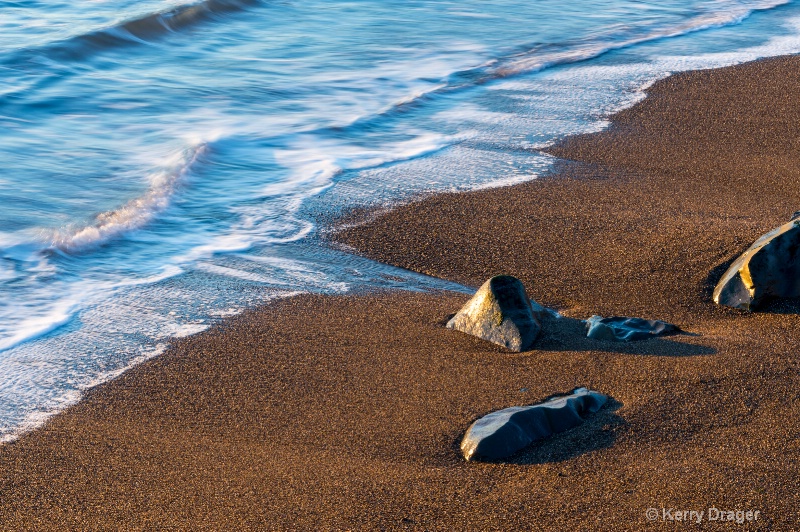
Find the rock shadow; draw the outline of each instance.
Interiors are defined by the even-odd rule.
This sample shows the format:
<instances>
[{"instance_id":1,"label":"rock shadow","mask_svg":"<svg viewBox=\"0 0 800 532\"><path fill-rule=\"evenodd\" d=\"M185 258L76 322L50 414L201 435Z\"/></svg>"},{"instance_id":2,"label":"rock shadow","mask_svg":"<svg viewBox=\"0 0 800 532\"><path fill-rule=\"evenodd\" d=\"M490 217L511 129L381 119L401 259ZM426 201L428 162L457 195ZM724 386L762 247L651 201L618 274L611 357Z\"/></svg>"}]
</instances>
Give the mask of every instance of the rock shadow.
<instances>
[{"instance_id":1,"label":"rock shadow","mask_svg":"<svg viewBox=\"0 0 800 532\"><path fill-rule=\"evenodd\" d=\"M716 349L707 346L672 340L676 335L661 336L650 339L627 342L621 342L592 339L586 337L586 328L583 321L575 318L563 317L559 318L547 317L543 321L541 335L534 346L533 350L554 351L599 351L626 354L633 354L649 356L682 357L690 356L711 355L717 353ZM676 333L682 336L699 336L690 332Z\"/></svg>"},{"instance_id":2,"label":"rock shadow","mask_svg":"<svg viewBox=\"0 0 800 532\"><path fill-rule=\"evenodd\" d=\"M620 431L625 430L628 425L626 421L615 412L624 405L610 397L606 404L597 412L586 417L584 423L578 426L536 442L505 459L493 463L502 463L528 465L563 462L587 453L611 447L616 441Z\"/></svg>"},{"instance_id":3,"label":"rock shadow","mask_svg":"<svg viewBox=\"0 0 800 532\"><path fill-rule=\"evenodd\" d=\"M754 313L767 314L800 314L800 297L796 298L774 298L766 301L754 311Z\"/></svg>"}]
</instances>

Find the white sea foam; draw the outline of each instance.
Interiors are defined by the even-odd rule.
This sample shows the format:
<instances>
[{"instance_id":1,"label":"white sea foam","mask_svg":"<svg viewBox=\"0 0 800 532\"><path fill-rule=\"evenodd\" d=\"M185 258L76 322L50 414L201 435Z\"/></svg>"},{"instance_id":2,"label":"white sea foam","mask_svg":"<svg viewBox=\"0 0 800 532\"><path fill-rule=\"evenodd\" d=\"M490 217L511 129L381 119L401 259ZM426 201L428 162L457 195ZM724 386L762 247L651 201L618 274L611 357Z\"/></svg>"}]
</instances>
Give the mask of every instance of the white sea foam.
<instances>
[{"instance_id":1,"label":"white sea foam","mask_svg":"<svg viewBox=\"0 0 800 532\"><path fill-rule=\"evenodd\" d=\"M228 253L242 251L246 250L252 246L252 240L250 236L246 234L236 233L226 233L212 238L206 243L192 248L186 253L174 257L170 260L172 266L182 265L190 263L194 263L220 253Z\"/></svg>"},{"instance_id":2,"label":"white sea foam","mask_svg":"<svg viewBox=\"0 0 800 532\"><path fill-rule=\"evenodd\" d=\"M712 10L698 15L685 22L663 28L658 28L633 37L617 39L612 35L550 50L537 48L501 62L490 70L492 76L505 77L527 72L536 72L555 65L584 61L601 55L607 52L661 39L679 36L712 28L716 28L741 22L755 11L771 9L788 3L789 0L768 0L760 2L721 2L716 4Z\"/></svg>"},{"instance_id":3,"label":"white sea foam","mask_svg":"<svg viewBox=\"0 0 800 532\"><path fill-rule=\"evenodd\" d=\"M344 171L361 170L410 160L416 158L426 156L469 137L471 132L463 132L458 135L444 135L421 131L410 133L416 136L406 140L367 148L311 135L300 135L285 149L275 150L275 160L291 170L291 184L299 183L312 183L317 186L329 186L332 178ZM264 196L287 193L286 183L273 183L261 191Z\"/></svg>"},{"instance_id":4,"label":"white sea foam","mask_svg":"<svg viewBox=\"0 0 800 532\"><path fill-rule=\"evenodd\" d=\"M80 298L67 297L59 301L43 314L36 314L16 324L10 335L5 337L0 337L0 351L8 350L24 342L37 338L53 331L66 324L72 319L77 308L79 308L81 302Z\"/></svg>"},{"instance_id":5,"label":"white sea foam","mask_svg":"<svg viewBox=\"0 0 800 532\"><path fill-rule=\"evenodd\" d=\"M784 26L795 31L791 34L771 38L766 43L733 52L707 53L688 56L662 56L656 59L658 67L664 71L672 71L676 72L690 70L715 68L737 64L762 58L793 54L800 52L800 18L795 18L784 21Z\"/></svg>"},{"instance_id":6,"label":"white sea foam","mask_svg":"<svg viewBox=\"0 0 800 532\"><path fill-rule=\"evenodd\" d=\"M167 208L173 195L189 174L192 167L207 150L207 143L201 143L185 149L168 161L165 168L150 175L148 190L141 196L131 200L119 208L99 214L90 225L74 229L58 230L48 240L53 248L68 252L77 252L99 246L111 239L140 228L151 222L157 214Z\"/></svg>"},{"instance_id":7,"label":"white sea foam","mask_svg":"<svg viewBox=\"0 0 800 532\"><path fill-rule=\"evenodd\" d=\"M271 276L271 283L295 284L311 288L329 290L343 293L349 290L348 282L339 281L325 272L320 270L319 265L312 262L286 258L245 254L237 254L236 258L240 258L266 266Z\"/></svg>"},{"instance_id":8,"label":"white sea foam","mask_svg":"<svg viewBox=\"0 0 800 532\"><path fill-rule=\"evenodd\" d=\"M226 318L234 316L239 314L243 311L241 307L231 307L231 308L215 310L210 312L209 315L213 317L220 318Z\"/></svg>"},{"instance_id":9,"label":"white sea foam","mask_svg":"<svg viewBox=\"0 0 800 532\"><path fill-rule=\"evenodd\" d=\"M359 114L350 121L349 126L373 117L388 114L424 98L461 87L471 87L475 84L539 71L565 64L580 63L600 56L609 52L667 38L673 38L701 31L740 23L757 11L767 10L787 4L791 0L720 0L700 9L698 14L688 20L664 27L658 26L648 29L625 25L610 32L575 41L543 46L538 45L525 52L471 64L460 63L456 69L442 57L423 60L416 58L413 68L403 68L403 64L393 64L390 68L382 67L390 77L393 69L403 72L413 71L419 79L441 79L465 72L473 73L466 82L457 76L447 83L428 83L423 87L415 89L389 105L368 114Z\"/></svg>"},{"instance_id":10,"label":"white sea foam","mask_svg":"<svg viewBox=\"0 0 800 532\"><path fill-rule=\"evenodd\" d=\"M205 323L187 323L183 324L175 324L171 326L165 331L168 338L184 338L204 331L208 329L210 325Z\"/></svg>"},{"instance_id":11,"label":"white sea foam","mask_svg":"<svg viewBox=\"0 0 800 532\"><path fill-rule=\"evenodd\" d=\"M663 79L676 72L726 67L764 58L800 53L800 17L784 20L784 27L793 31L788 34L771 38L765 43L728 52L682 55L667 55L657 52L646 62L617 65L577 65L570 69L547 73L547 79L557 83L570 84L587 84L591 79L594 84L608 83L617 85L625 84L628 88L605 100L601 105L589 111L596 115L597 119L583 128L582 132L600 131L609 125L606 117L631 107L645 98L650 87L659 80ZM496 89L512 89L521 90L533 88L530 81L510 80L497 85Z\"/></svg>"},{"instance_id":12,"label":"white sea foam","mask_svg":"<svg viewBox=\"0 0 800 532\"><path fill-rule=\"evenodd\" d=\"M80 401L81 393L75 390L70 391L50 400L46 403L35 410L27 414L12 427L6 428L0 426L0 443L7 443L15 440L25 433L40 427L45 424L48 419L68 407Z\"/></svg>"},{"instance_id":13,"label":"white sea foam","mask_svg":"<svg viewBox=\"0 0 800 532\"><path fill-rule=\"evenodd\" d=\"M130 359L125 365L109 371L102 372L80 383L76 383L75 387L56 394L39 406L28 413L12 427L0 427L0 443L6 443L14 441L27 432L34 430L42 426L53 416L79 401L85 391L116 378L126 371L166 351L167 344L159 344Z\"/></svg>"},{"instance_id":14,"label":"white sea foam","mask_svg":"<svg viewBox=\"0 0 800 532\"><path fill-rule=\"evenodd\" d=\"M151 285L182 274L185 270L176 264L165 264L159 273L141 278L127 278L119 280L115 285L117 287L128 287L140 285Z\"/></svg>"},{"instance_id":15,"label":"white sea foam","mask_svg":"<svg viewBox=\"0 0 800 532\"><path fill-rule=\"evenodd\" d=\"M367 148L307 133L295 136L287 146L274 151L275 160L289 171L284 179L270 183L260 190L260 196L265 200L271 200L269 205L246 205L235 208L241 221L235 229L240 234L249 234L252 242L283 244L298 241L308 236L315 228L313 223L295 216L304 201L319 194L334 185L338 176L346 172L356 172L412 160L430 155L469 137L470 131L456 135L443 135L412 131L409 139Z\"/></svg>"}]
</instances>

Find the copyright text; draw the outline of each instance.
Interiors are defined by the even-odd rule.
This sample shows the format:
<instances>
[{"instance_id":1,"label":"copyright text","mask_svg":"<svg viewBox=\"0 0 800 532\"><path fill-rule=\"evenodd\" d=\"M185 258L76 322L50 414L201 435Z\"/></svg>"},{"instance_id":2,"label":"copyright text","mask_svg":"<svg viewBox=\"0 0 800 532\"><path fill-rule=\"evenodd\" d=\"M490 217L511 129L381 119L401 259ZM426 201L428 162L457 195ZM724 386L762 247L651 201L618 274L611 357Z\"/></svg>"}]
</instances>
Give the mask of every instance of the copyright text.
<instances>
[{"instance_id":1,"label":"copyright text","mask_svg":"<svg viewBox=\"0 0 800 532\"><path fill-rule=\"evenodd\" d=\"M739 524L743 524L758 521L761 514L761 510L722 509L711 507L704 509L694 510L665 507L659 508L648 508L645 513L645 516L648 521L661 521L668 522L673 521L692 522L700 525L703 521L713 522L726 522Z\"/></svg>"}]
</instances>

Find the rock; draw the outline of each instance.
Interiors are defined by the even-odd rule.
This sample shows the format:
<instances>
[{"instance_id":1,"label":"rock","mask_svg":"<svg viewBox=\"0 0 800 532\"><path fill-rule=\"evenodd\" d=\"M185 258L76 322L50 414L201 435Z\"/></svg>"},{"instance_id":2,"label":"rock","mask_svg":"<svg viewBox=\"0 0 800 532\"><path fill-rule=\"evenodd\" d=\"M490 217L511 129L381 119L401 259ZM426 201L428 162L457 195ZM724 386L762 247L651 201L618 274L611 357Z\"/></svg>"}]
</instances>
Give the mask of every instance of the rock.
<instances>
[{"instance_id":1,"label":"rock","mask_svg":"<svg viewBox=\"0 0 800 532\"><path fill-rule=\"evenodd\" d=\"M719 281L713 293L713 300L718 304L746 310L753 310L770 298L792 298L800 296L800 219L789 222L765 234L753 243L747 251L734 261Z\"/></svg>"},{"instance_id":2,"label":"rock","mask_svg":"<svg viewBox=\"0 0 800 532\"><path fill-rule=\"evenodd\" d=\"M587 328L587 337L593 339L615 341L631 341L647 339L652 337L680 332L680 328L672 324L658 320L646 320L641 318L621 317L613 317L605 318L595 315L585 321Z\"/></svg>"},{"instance_id":3,"label":"rock","mask_svg":"<svg viewBox=\"0 0 800 532\"><path fill-rule=\"evenodd\" d=\"M541 328L521 281L512 276L503 275L490 278L445 326L449 328L470 334L517 352L525 351L531 347Z\"/></svg>"},{"instance_id":4,"label":"rock","mask_svg":"<svg viewBox=\"0 0 800 532\"><path fill-rule=\"evenodd\" d=\"M544 317L548 312L547 308L541 305L532 299L529 299L528 301L531 307L532 314L537 321L541 322Z\"/></svg>"},{"instance_id":5,"label":"rock","mask_svg":"<svg viewBox=\"0 0 800 532\"><path fill-rule=\"evenodd\" d=\"M493 412L475 421L468 429L461 443L461 451L466 461L481 460L497 460L505 458L526 447L535 441L577 426L583 423L583 415L596 412L607 402L607 396L584 388L577 388L569 395L554 398L539 404L523 407L513 407Z\"/></svg>"}]
</instances>

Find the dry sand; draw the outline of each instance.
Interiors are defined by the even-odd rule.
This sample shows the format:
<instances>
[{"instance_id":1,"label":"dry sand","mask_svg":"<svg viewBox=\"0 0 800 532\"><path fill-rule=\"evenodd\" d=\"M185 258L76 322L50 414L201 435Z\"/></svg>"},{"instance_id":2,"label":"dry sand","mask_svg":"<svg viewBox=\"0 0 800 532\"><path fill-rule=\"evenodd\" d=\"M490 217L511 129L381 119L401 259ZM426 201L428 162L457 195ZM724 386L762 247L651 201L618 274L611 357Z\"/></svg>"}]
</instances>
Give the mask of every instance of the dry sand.
<instances>
[{"instance_id":1,"label":"dry sand","mask_svg":"<svg viewBox=\"0 0 800 532\"><path fill-rule=\"evenodd\" d=\"M786 221L800 205L800 58L790 57L674 76L651 87L647 100L615 116L609 131L570 139L550 152L565 159L558 174L514 187L430 198L401 207L335 237L372 258L476 286L495 273L518 275L539 302L560 308L567 318L548 320L535 350L518 355L442 327L441 322L467 299L463 294L380 293L345 297L301 296L246 313L199 335L177 341L167 353L88 393L84 401L14 443L0 447L0 522L3 528L149 528L297 530L625 530L664 529L663 509L704 511L704 529L731 528L730 523L708 522L708 507L759 512L757 521L741 524L740 529L800 530L800 319L796 302L775 305L759 315L717 308L710 301L711 288L728 263L762 233ZM552 438L501 464L464 463L456 446L471 421L494 409L533 402L583 385L610 395L615 403L581 427ZM595 313L668 319L694 334L629 344L585 340L579 320ZM646 509L657 508L658 520L647 521Z\"/></svg>"}]
</instances>

